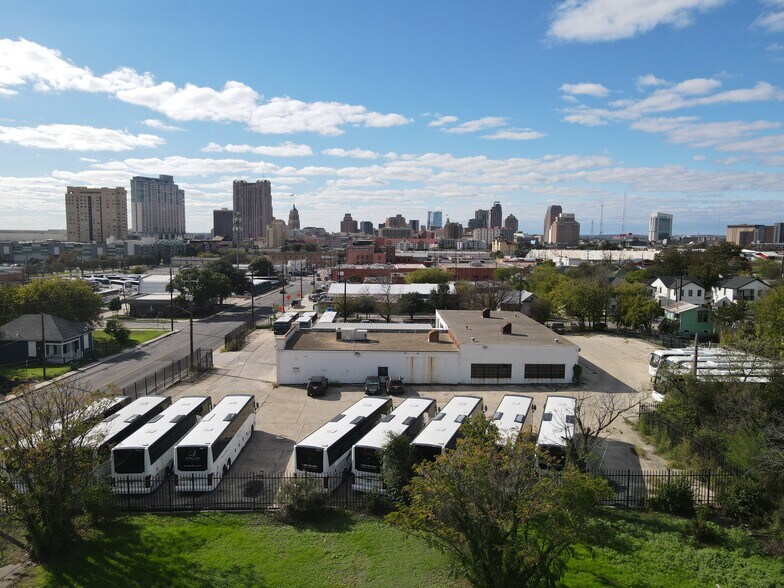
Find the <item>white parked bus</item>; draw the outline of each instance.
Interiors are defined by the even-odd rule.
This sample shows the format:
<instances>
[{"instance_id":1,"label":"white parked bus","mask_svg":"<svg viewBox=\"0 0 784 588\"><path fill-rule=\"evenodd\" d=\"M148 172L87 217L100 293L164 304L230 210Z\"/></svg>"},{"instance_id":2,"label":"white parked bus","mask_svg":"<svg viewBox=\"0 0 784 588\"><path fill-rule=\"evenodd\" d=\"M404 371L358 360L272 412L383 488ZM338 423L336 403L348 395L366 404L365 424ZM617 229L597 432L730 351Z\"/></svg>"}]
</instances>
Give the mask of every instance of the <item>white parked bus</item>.
<instances>
[{"instance_id":1,"label":"white parked bus","mask_svg":"<svg viewBox=\"0 0 784 588\"><path fill-rule=\"evenodd\" d=\"M775 367L771 362L765 360L745 361L733 363L720 360L721 364L715 361L699 362L697 368L696 377L698 381L735 382L757 385L769 383ZM672 386L677 386L679 380L692 375L693 366L689 364L683 364L659 371L653 380L653 388L652 399L657 402L662 402Z\"/></svg>"},{"instance_id":2,"label":"white parked bus","mask_svg":"<svg viewBox=\"0 0 784 588\"><path fill-rule=\"evenodd\" d=\"M446 450L455 448L462 424L468 418L482 414L484 407L482 398L473 396L454 396L412 442L417 461L427 460L433 460L439 455L443 454Z\"/></svg>"},{"instance_id":3,"label":"white parked bus","mask_svg":"<svg viewBox=\"0 0 784 588\"><path fill-rule=\"evenodd\" d=\"M436 400L424 398L407 398L390 413L382 417L380 422L376 426L354 445L352 452L352 470L354 482L351 487L356 491L371 491L384 492L381 481L381 462L379 453L391 435L405 435L410 440L417 436L436 414Z\"/></svg>"},{"instance_id":4,"label":"white parked bus","mask_svg":"<svg viewBox=\"0 0 784 588\"><path fill-rule=\"evenodd\" d=\"M237 457L249 440L255 427L255 414L257 407L254 395L232 395L224 397L175 447L175 485L178 491L209 491L213 490L235 461Z\"/></svg>"},{"instance_id":5,"label":"white parked bus","mask_svg":"<svg viewBox=\"0 0 784 588\"><path fill-rule=\"evenodd\" d=\"M353 446L378 424L382 417L390 412L393 404L391 397L374 397L362 399L339 414L295 446L295 474L323 478L324 488L331 491L340 485L344 476L351 471L351 456Z\"/></svg>"},{"instance_id":6,"label":"white parked bus","mask_svg":"<svg viewBox=\"0 0 784 588\"><path fill-rule=\"evenodd\" d=\"M282 315L273 322L273 333L276 335L285 335L292 327L299 317L299 312L289 312Z\"/></svg>"},{"instance_id":7,"label":"white parked bus","mask_svg":"<svg viewBox=\"0 0 784 588\"><path fill-rule=\"evenodd\" d=\"M552 463L545 460L539 461L542 466L552 465L558 468L565 464L569 443L574 434L575 423L576 399L572 397L551 395L547 397L536 445L539 450L548 454L552 459Z\"/></svg>"},{"instance_id":8,"label":"white parked bus","mask_svg":"<svg viewBox=\"0 0 784 588\"><path fill-rule=\"evenodd\" d=\"M505 395L502 399L491 420L499 432L499 444L503 445L510 441L515 442L528 417L529 412L532 404L532 397L521 395Z\"/></svg>"},{"instance_id":9,"label":"white parked bus","mask_svg":"<svg viewBox=\"0 0 784 588\"><path fill-rule=\"evenodd\" d=\"M316 322L318 318L318 312L305 312L299 317L298 321L300 329L310 329Z\"/></svg>"},{"instance_id":10,"label":"white parked bus","mask_svg":"<svg viewBox=\"0 0 784 588\"><path fill-rule=\"evenodd\" d=\"M691 360L694 355L694 347L688 347L686 348L679 348L656 350L649 354L649 365L648 369L650 377L655 377L659 368L666 364L670 364L674 362L687 361ZM698 360L715 358L721 356L732 354L734 353L729 350L716 347L698 347Z\"/></svg>"},{"instance_id":11,"label":"white parked bus","mask_svg":"<svg viewBox=\"0 0 784 588\"><path fill-rule=\"evenodd\" d=\"M116 492L132 494L150 493L173 471L174 447L211 408L211 400L209 396L191 396L179 399L162 412L151 419L139 430L114 447L112 451L112 479Z\"/></svg>"}]
</instances>

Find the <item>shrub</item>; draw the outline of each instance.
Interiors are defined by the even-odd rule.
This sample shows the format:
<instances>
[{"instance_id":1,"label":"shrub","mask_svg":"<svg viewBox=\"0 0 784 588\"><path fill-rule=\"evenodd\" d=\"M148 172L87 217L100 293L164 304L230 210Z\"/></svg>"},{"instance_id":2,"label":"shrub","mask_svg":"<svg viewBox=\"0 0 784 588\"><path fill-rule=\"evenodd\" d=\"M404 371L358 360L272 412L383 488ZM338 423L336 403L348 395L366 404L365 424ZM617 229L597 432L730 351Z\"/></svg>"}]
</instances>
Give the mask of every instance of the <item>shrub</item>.
<instances>
[{"instance_id":1,"label":"shrub","mask_svg":"<svg viewBox=\"0 0 784 588\"><path fill-rule=\"evenodd\" d=\"M394 502L388 495L375 492L370 492L365 495L364 505L366 511L370 514L377 516L383 516L394 510Z\"/></svg>"},{"instance_id":2,"label":"shrub","mask_svg":"<svg viewBox=\"0 0 784 588\"><path fill-rule=\"evenodd\" d=\"M741 522L753 523L766 514L770 505L768 494L762 482L752 477L739 477L734 479L720 499L722 513L729 517Z\"/></svg>"},{"instance_id":3,"label":"shrub","mask_svg":"<svg viewBox=\"0 0 784 588\"><path fill-rule=\"evenodd\" d=\"M682 476L678 476L669 481L663 483L657 487L655 496L651 499L650 504L651 508L657 511L680 516L689 517L695 515L694 492L688 479Z\"/></svg>"},{"instance_id":4,"label":"shrub","mask_svg":"<svg viewBox=\"0 0 784 588\"><path fill-rule=\"evenodd\" d=\"M573 367L573 383L580 383L583 369L581 365L577 364L576 363Z\"/></svg>"},{"instance_id":5,"label":"shrub","mask_svg":"<svg viewBox=\"0 0 784 588\"><path fill-rule=\"evenodd\" d=\"M127 341L130 336L130 330L126 327L125 327L121 321L114 319L107 320L107 323L104 332L114 338L117 342L121 343Z\"/></svg>"},{"instance_id":6,"label":"shrub","mask_svg":"<svg viewBox=\"0 0 784 588\"><path fill-rule=\"evenodd\" d=\"M277 500L284 518L295 521L305 521L322 516L326 508L328 496L323 490L321 479L310 477L298 477L283 482L278 491Z\"/></svg>"},{"instance_id":7,"label":"shrub","mask_svg":"<svg viewBox=\"0 0 784 588\"><path fill-rule=\"evenodd\" d=\"M398 499L402 497L404 487L408 485L413 475L414 452L409 438L404 435L398 435L390 434L381 451L381 474L384 485L388 490L391 499Z\"/></svg>"},{"instance_id":8,"label":"shrub","mask_svg":"<svg viewBox=\"0 0 784 588\"><path fill-rule=\"evenodd\" d=\"M707 515L708 511L706 507L700 507L696 509L696 516L690 521L686 528L687 534L701 543L712 545L716 545L722 542L723 538L723 533L721 529L714 524L707 521Z\"/></svg>"}]
</instances>

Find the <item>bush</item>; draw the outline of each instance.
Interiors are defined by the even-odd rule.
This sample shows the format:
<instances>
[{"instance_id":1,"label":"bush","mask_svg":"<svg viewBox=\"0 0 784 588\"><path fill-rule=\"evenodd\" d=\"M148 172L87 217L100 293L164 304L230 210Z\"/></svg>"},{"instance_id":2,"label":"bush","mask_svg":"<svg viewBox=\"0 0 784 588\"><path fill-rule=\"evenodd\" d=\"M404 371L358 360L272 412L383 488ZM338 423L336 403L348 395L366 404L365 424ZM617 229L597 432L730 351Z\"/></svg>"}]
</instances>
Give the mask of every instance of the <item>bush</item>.
<instances>
[{"instance_id":1,"label":"bush","mask_svg":"<svg viewBox=\"0 0 784 588\"><path fill-rule=\"evenodd\" d=\"M377 516L384 516L393 510L394 510L394 502L388 495L375 492L368 492L365 496L364 506L366 511L370 514Z\"/></svg>"},{"instance_id":2,"label":"bush","mask_svg":"<svg viewBox=\"0 0 784 588\"><path fill-rule=\"evenodd\" d=\"M724 535L721 529L714 524L707 521L707 515L708 511L706 507L700 507L696 509L696 517L690 521L686 529L688 535L692 537L696 540L701 543L712 545L717 545L721 543Z\"/></svg>"},{"instance_id":3,"label":"bush","mask_svg":"<svg viewBox=\"0 0 784 588\"><path fill-rule=\"evenodd\" d=\"M324 492L321 479L310 477L298 477L283 482L278 491L277 500L284 517L290 520L302 522L323 516L326 507L328 498L328 494Z\"/></svg>"},{"instance_id":4,"label":"bush","mask_svg":"<svg viewBox=\"0 0 784 588\"><path fill-rule=\"evenodd\" d=\"M403 495L403 488L408 485L414 473L413 469L415 456L409 438L404 435L398 435L390 434L381 451L380 459L382 464L381 475L383 482L389 493L390 498L399 500Z\"/></svg>"},{"instance_id":5,"label":"bush","mask_svg":"<svg viewBox=\"0 0 784 588\"><path fill-rule=\"evenodd\" d=\"M114 338L118 343L122 343L128 340L130 336L130 331L121 321L114 319L107 320L107 323L104 332Z\"/></svg>"},{"instance_id":6,"label":"bush","mask_svg":"<svg viewBox=\"0 0 784 588\"><path fill-rule=\"evenodd\" d=\"M573 383L580 383L583 369L581 365L577 364L576 363L573 367Z\"/></svg>"},{"instance_id":7,"label":"bush","mask_svg":"<svg viewBox=\"0 0 784 588\"><path fill-rule=\"evenodd\" d=\"M681 516L692 517L695 513L694 493L688 478L679 476L656 487L656 495L651 499L650 503L651 509L661 512Z\"/></svg>"},{"instance_id":8,"label":"bush","mask_svg":"<svg viewBox=\"0 0 784 588\"><path fill-rule=\"evenodd\" d=\"M753 523L769 512L770 502L767 491L761 481L751 477L739 477L734 479L720 499L721 510L723 514L740 522Z\"/></svg>"}]
</instances>

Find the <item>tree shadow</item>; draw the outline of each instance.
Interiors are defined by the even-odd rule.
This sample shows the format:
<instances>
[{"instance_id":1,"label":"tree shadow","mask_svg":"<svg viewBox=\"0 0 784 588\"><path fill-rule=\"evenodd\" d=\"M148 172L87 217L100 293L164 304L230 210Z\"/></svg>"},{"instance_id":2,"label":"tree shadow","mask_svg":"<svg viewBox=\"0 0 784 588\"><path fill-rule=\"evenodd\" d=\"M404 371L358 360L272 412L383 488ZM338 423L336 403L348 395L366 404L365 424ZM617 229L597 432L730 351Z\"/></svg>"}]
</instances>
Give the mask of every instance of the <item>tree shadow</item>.
<instances>
[{"instance_id":1,"label":"tree shadow","mask_svg":"<svg viewBox=\"0 0 784 588\"><path fill-rule=\"evenodd\" d=\"M582 375L583 385L598 379L607 386L605 392L620 393L635 393L638 391L610 374L595 364L587 360L582 355L579 359L579 364L583 366L584 370Z\"/></svg>"},{"instance_id":2,"label":"tree shadow","mask_svg":"<svg viewBox=\"0 0 784 588\"><path fill-rule=\"evenodd\" d=\"M291 521L282 521L282 524L287 524L299 531L313 531L321 533L344 533L353 530L356 522L356 516L352 513L346 510L333 508L329 508L321 513L313 516L312 520L295 522Z\"/></svg>"}]
</instances>

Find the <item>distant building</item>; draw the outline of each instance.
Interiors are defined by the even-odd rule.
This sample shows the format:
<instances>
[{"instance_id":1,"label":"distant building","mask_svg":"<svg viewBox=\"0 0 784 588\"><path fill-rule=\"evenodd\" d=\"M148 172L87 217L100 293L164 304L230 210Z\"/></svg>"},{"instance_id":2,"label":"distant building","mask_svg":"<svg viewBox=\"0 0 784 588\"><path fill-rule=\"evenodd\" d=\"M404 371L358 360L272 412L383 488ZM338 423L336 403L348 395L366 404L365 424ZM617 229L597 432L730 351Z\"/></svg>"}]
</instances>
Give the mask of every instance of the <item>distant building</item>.
<instances>
[{"instance_id":1,"label":"distant building","mask_svg":"<svg viewBox=\"0 0 784 588\"><path fill-rule=\"evenodd\" d=\"M747 247L754 243L758 243L765 242L766 225L738 224L734 225L728 225L726 231L726 241L737 245L741 247Z\"/></svg>"},{"instance_id":2,"label":"distant building","mask_svg":"<svg viewBox=\"0 0 784 588\"><path fill-rule=\"evenodd\" d=\"M447 221L443 228L444 239L451 240L457 240L461 238L463 233L463 226L459 223L451 223L448 218Z\"/></svg>"},{"instance_id":3,"label":"distant building","mask_svg":"<svg viewBox=\"0 0 784 588\"><path fill-rule=\"evenodd\" d=\"M489 212L489 222L488 226L491 228L499 228L503 227L502 220L502 208L500 202L495 201L492 207Z\"/></svg>"},{"instance_id":4,"label":"distant building","mask_svg":"<svg viewBox=\"0 0 784 588\"><path fill-rule=\"evenodd\" d=\"M370 235L374 235L374 227L372 221L362 221L359 226L359 232L363 234Z\"/></svg>"},{"instance_id":5,"label":"distant building","mask_svg":"<svg viewBox=\"0 0 784 588\"><path fill-rule=\"evenodd\" d=\"M74 242L91 242L104 243L109 236L120 240L126 239L128 234L127 203L127 194L126 189L121 187L109 188L68 187L66 191L65 200L67 231L67 240Z\"/></svg>"},{"instance_id":6,"label":"distant building","mask_svg":"<svg viewBox=\"0 0 784 588\"><path fill-rule=\"evenodd\" d=\"M271 193L271 184L269 180L258 180L252 183L236 179L233 183L233 209L239 216L240 228L239 235L241 240L260 240L266 238L266 229L271 223L273 219L273 213Z\"/></svg>"},{"instance_id":7,"label":"distant building","mask_svg":"<svg viewBox=\"0 0 784 588\"><path fill-rule=\"evenodd\" d=\"M489 227L490 211L485 209L476 209L474 216L474 226L469 228L484 228Z\"/></svg>"},{"instance_id":8,"label":"distant building","mask_svg":"<svg viewBox=\"0 0 784 588\"><path fill-rule=\"evenodd\" d=\"M234 214L233 210L226 208L221 208L223 209L213 211L213 236L220 236L227 241L231 241L234 239L233 230L233 224Z\"/></svg>"},{"instance_id":9,"label":"distant building","mask_svg":"<svg viewBox=\"0 0 784 588\"><path fill-rule=\"evenodd\" d=\"M672 228L673 216L672 214L657 212L651 212L649 220L648 242L661 242L672 238Z\"/></svg>"},{"instance_id":10,"label":"distant building","mask_svg":"<svg viewBox=\"0 0 784 588\"><path fill-rule=\"evenodd\" d=\"M555 242L551 239L550 230L552 225L562 212L562 207L559 205L552 205L547 208L544 220L544 224L542 238L542 243L550 243Z\"/></svg>"},{"instance_id":11,"label":"distant building","mask_svg":"<svg viewBox=\"0 0 784 588\"><path fill-rule=\"evenodd\" d=\"M419 220L409 219L408 224L413 233L419 233L420 229L420 224Z\"/></svg>"},{"instance_id":12,"label":"distant building","mask_svg":"<svg viewBox=\"0 0 784 588\"><path fill-rule=\"evenodd\" d=\"M443 227L442 218L442 211L428 211L427 216L427 229L438 229Z\"/></svg>"},{"instance_id":13,"label":"distant building","mask_svg":"<svg viewBox=\"0 0 784 588\"><path fill-rule=\"evenodd\" d=\"M550 227L550 243L565 245L578 245L580 237L580 224L575 219L574 213L560 213Z\"/></svg>"},{"instance_id":14,"label":"distant building","mask_svg":"<svg viewBox=\"0 0 784 588\"><path fill-rule=\"evenodd\" d=\"M266 240L268 248L279 248L284 246L286 241L287 229L286 223L281 219L273 219L271 223L266 228Z\"/></svg>"},{"instance_id":15,"label":"distant building","mask_svg":"<svg viewBox=\"0 0 784 588\"><path fill-rule=\"evenodd\" d=\"M288 229L292 230L296 230L300 229L300 224L299 213L294 204L289 214L288 225Z\"/></svg>"},{"instance_id":16,"label":"distant building","mask_svg":"<svg viewBox=\"0 0 784 588\"><path fill-rule=\"evenodd\" d=\"M385 224L385 228L397 228L408 227L408 224L405 218L401 214L397 214L393 217L387 217Z\"/></svg>"},{"instance_id":17,"label":"distant building","mask_svg":"<svg viewBox=\"0 0 784 588\"><path fill-rule=\"evenodd\" d=\"M351 213L345 213L344 217L340 224L340 232L349 234L358 233L358 224L356 220L353 220Z\"/></svg>"},{"instance_id":18,"label":"distant building","mask_svg":"<svg viewBox=\"0 0 784 588\"><path fill-rule=\"evenodd\" d=\"M131 198L133 231L145 236L151 236L164 240L168 239L175 240L182 239L186 233L185 220L184 190L179 189L178 185L174 183L172 175L160 175L158 179L138 176L131 179Z\"/></svg>"},{"instance_id":19,"label":"distant building","mask_svg":"<svg viewBox=\"0 0 784 588\"><path fill-rule=\"evenodd\" d=\"M513 214L509 214L504 221L504 228L512 232L513 234L518 232L519 226L518 220Z\"/></svg>"},{"instance_id":20,"label":"distant building","mask_svg":"<svg viewBox=\"0 0 784 588\"><path fill-rule=\"evenodd\" d=\"M488 244L492 243L493 241L501 235L502 228L477 228L473 230L473 239L479 241L483 241Z\"/></svg>"}]
</instances>

